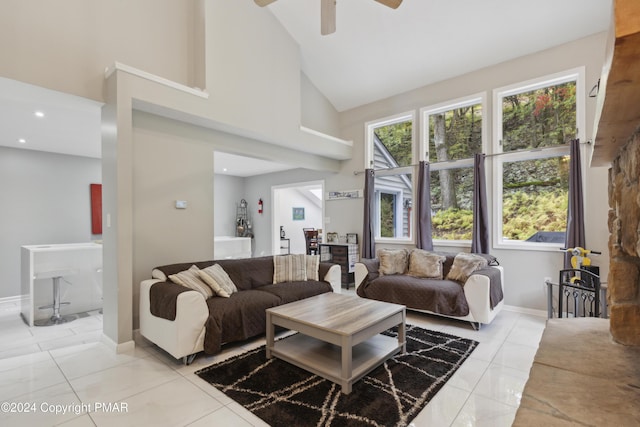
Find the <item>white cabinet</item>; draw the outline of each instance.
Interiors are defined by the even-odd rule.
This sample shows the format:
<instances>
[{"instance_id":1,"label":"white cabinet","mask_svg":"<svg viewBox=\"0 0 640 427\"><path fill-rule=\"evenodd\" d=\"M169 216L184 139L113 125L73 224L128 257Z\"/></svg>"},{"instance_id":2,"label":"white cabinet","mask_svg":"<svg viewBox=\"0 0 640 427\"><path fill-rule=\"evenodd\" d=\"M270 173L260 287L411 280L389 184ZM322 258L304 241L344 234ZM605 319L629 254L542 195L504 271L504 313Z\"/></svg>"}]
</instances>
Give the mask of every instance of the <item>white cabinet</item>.
<instances>
[{"instance_id":1,"label":"white cabinet","mask_svg":"<svg viewBox=\"0 0 640 427\"><path fill-rule=\"evenodd\" d=\"M220 236L218 237L214 237L214 260L222 259L251 258L252 254L251 245L251 237L242 237Z\"/></svg>"},{"instance_id":2,"label":"white cabinet","mask_svg":"<svg viewBox=\"0 0 640 427\"><path fill-rule=\"evenodd\" d=\"M60 301L71 303L60 307L60 313L64 315L81 313L102 308L102 245L94 243L80 243L76 244L61 244L21 246L21 290L22 296L21 313L26 323L30 326L34 326L34 320L49 319L53 313L52 308L39 309L53 303L53 277L60 277Z\"/></svg>"}]
</instances>

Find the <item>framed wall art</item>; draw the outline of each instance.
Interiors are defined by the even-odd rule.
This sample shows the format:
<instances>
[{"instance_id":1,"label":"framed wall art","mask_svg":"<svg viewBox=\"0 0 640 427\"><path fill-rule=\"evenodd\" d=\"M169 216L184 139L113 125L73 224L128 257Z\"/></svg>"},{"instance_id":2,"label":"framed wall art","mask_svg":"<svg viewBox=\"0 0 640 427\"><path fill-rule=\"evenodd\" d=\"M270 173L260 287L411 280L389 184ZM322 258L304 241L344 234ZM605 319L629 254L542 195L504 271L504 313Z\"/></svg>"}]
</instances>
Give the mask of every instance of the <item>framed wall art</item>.
<instances>
[{"instance_id":1,"label":"framed wall art","mask_svg":"<svg viewBox=\"0 0 640 427\"><path fill-rule=\"evenodd\" d=\"M341 191L331 191L327 192L326 200L352 199L363 198L363 190L343 190Z\"/></svg>"},{"instance_id":2,"label":"framed wall art","mask_svg":"<svg viewBox=\"0 0 640 427\"><path fill-rule=\"evenodd\" d=\"M297 221L306 219L305 218L305 208L303 207L293 207L292 210L292 220Z\"/></svg>"},{"instance_id":3,"label":"framed wall art","mask_svg":"<svg viewBox=\"0 0 640 427\"><path fill-rule=\"evenodd\" d=\"M91 233L94 235L98 235L102 234L102 184L90 184L90 192L91 214Z\"/></svg>"}]
</instances>

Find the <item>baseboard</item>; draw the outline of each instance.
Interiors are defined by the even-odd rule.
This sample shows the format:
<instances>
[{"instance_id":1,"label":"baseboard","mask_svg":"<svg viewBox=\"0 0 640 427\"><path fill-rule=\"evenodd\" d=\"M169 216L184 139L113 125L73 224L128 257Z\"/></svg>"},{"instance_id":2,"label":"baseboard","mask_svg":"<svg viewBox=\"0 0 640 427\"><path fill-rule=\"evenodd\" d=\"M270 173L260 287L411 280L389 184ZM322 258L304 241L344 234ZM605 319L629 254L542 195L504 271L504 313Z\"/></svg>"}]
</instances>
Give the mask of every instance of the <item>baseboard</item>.
<instances>
[{"instance_id":1,"label":"baseboard","mask_svg":"<svg viewBox=\"0 0 640 427\"><path fill-rule=\"evenodd\" d=\"M132 340L119 344L114 342L112 339L103 333L101 337L101 342L105 344L115 352L113 353L119 354L129 352L135 350L135 342Z\"/></svg>"},{"instance_id":2,"label":"baseboard","mask_svg":"<svg viewBox=\"0 0 640 427\"><path fill-rule=\"evenodd\" d=\"M536 316L546 318L548 315L546 310L542 310L526 308L522 307L508 305L504 305L503 308L504 310L514 312Z\"/></svg>"},{"instance_id":3,"label":"baseboard","mask_svg":"<svg viewBox=\"0 0 640 427\"><path fill-rule=\"evenodd\" d=\"M23 300L28 298L28 295L15 295L17 296L6 297L0 298L0 304L5 303L16 303L20 304Z\"/></svg>"}]
</instances>

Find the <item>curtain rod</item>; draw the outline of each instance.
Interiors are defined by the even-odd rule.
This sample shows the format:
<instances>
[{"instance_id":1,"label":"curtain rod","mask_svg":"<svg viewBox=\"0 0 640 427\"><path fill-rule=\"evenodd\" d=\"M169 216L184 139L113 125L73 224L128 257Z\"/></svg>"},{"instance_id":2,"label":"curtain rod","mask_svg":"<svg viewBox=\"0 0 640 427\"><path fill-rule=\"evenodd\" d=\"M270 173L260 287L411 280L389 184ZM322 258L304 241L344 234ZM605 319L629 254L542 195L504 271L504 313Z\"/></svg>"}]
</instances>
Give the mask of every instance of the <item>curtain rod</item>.
<instances>
[{"instance_id":1,"label":"curtain rod","mask_svg":"<svg viewBox=\"0 0 640 427\"><path fill-rule=\"evenodd\" d=\"M560 147L569 147L569 144L563 144L554 146L537 148L531 149L517 150L506 152L497 153L489 154L485 154L485 157L494 157L508 154L521 153L536 152L559 148ZM392 171L392 170L418 166L418 164L409 164L411 165L393 167L376 169L373 171ZM434 164L454 162L458 160L449 160L445 161L428 163L432 165ZM360 175L366 172L362 170L360 171L353 171L354 175ZM590 145L592 141L588 140L584 142L580 142L580 144L585 144Z\"/></svg>"}]
</instances>

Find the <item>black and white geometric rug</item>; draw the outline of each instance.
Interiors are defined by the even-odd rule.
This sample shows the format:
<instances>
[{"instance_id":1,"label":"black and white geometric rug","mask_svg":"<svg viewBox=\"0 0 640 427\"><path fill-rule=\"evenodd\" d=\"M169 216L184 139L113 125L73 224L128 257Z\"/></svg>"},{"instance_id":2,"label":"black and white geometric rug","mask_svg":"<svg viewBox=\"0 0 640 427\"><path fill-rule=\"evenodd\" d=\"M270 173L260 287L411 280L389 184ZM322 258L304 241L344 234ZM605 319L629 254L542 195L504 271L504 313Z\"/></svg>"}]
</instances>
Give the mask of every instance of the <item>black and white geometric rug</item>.
<instances>
[{"instance_id":1,"label":"black and white geometric rug","mask_svg":"<svg viewBox=\"0 0 640 427\"><path fill-rule=\"evenodd\" d=\"M406 426L426 405L479 344L475 341L407 325L407 352L393 357L354 384L352 392L348 395L342 394L340 386L276 358L266 359L264 346L200 370L196 374L272 426ZM395 329L384 333L396 337Z\"/></svg>"}]
</instances>

